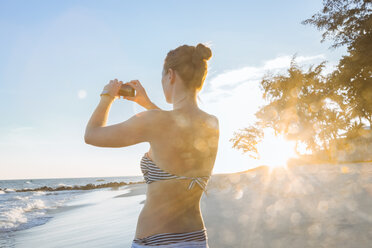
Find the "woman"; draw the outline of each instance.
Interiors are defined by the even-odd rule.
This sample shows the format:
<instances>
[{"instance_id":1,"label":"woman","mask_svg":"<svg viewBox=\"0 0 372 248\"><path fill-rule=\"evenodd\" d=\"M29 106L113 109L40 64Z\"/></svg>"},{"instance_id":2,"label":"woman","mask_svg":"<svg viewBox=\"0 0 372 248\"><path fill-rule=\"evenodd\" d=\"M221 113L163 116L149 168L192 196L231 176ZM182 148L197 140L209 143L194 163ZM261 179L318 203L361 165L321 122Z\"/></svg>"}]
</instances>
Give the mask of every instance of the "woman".
<instances>
[{"instance_id":1,"label":"woman","mask_svg":"<svg viewBox=\"0 0 372 248\"><path fill-rule=\"evenodd\" d=\"M141 160L141 170L147 184L147 198L138 220L136 232L132 244L132 248L147 247L208 247L206 230L200 209L200 201L212 173L217 152L219 136L219 123L216 117L199 109L196 98L203 85L207 72L207 62L212 54L209 48L200 43L196 46L183 45L169 52L165 58L162 75L162 86L167 103L173 104L173 110L167 111L160 109L150 101L144 89L137 79L126 83L132 86L136 91L136 95L132 97L126 96L122 98L133 101L148 109L135 115L126 121L115 125L105 126L109 108L114 99L118 97L118 92L122 82L116 79L111 81L104 89L106 93L101 96L101 101L88 123L85 136L86 143L102 147L124 147L143 142L150 142L150 150L144 154Z\"/></svg>"}]
</instances>

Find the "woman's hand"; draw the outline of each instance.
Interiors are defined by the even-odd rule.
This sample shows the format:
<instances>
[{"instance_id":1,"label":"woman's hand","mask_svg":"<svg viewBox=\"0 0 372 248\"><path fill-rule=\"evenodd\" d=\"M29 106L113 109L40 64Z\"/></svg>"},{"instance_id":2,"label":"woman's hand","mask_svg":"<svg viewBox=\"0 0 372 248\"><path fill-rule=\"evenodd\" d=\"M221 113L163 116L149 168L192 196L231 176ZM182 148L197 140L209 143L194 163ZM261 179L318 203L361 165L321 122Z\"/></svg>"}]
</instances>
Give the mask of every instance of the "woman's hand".
<instances>
[{"instance_id":1,"label":"woman's hand","mask_svg":"<svg viewBox=\"0 0 372 248\"><path fill-rule=\"evenodd\" d=\"M110 82L105 86L103 90L107 90L107 94L115 100L115 99L120 97L119 95L119 91L121 87L122 83L122 81L118 81L118 79L113 79L115 80L110 80Z\"/></svg>"},{"instance_id":2,"label":"woman's hand","mask_svg":"<svg viewBox=\"0 0 372 248\"><path fill-rule=\"evenodd\" d=\"M135 89L135 96L123 96L123 99L125 99L136 102L137 103L143 107L147 109L151 106L153 105L148 96L145 90L139 81L140 80L131 80L131 81L124 83L128 85Z\"/></svg>"}]
</instances>

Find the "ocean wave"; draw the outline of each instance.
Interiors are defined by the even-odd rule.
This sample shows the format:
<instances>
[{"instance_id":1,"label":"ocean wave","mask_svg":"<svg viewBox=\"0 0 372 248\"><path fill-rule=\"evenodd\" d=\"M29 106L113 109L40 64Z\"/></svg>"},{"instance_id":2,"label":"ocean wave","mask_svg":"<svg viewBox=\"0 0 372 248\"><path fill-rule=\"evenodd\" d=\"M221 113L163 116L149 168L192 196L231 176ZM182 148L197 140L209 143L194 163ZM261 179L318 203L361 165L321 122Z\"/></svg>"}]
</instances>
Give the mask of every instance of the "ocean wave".
<instances>
[{"instance_id":1,"label":"ocean wave","mask_svg":"<svg viewBox=\"0 0 372 248\"><path fill-rule=\"evenodd\" d=\"M67 185L63 183L59 183L58 185L59 187L66 186L64 187L69 187L71 185Z\"/></svg>"},{"instance_id":2,"label":"ocean wave","mask_svg":"<svg viewBox=\"0 0 372 248\"><path fill-rule=\"evenodd\" d=\"M46 207L46 206L43 200L39 199L36 199L32 201L27 203L25 207L22 209L26 212L31 211L37 209L45 209Z\"/></svg>"},{"instance_id":3,"label":"ocean wave","mask_svg":"<svg viewBox=\"0 0 372 248\"><path fill-rule=\"evenodd\" d=\"M32 194L36 196L42 195L45 195L47 193L43 191L36 191Z\"/></svg>"},{"instance_id":4,"label":"ocean wave","mask_svg":"<svg viewBox=\"0 0 372 248\"><path fill-rule=\"evenodd\" d=\"M52 191L73 190L88 190L101 188L105 188L109 187L116 188L127 185L133 184L144 183L144 181L141 181L137 182L111 182L103 184L100 184L96 185L91 183L81 186L76 186L78 185L73 186L69 186L63 185L60 186L55 188L46 186L35 188L25 188L16 190L12 189L0 189L7 193L18 192L37 191L41 192L48 191ZM35 193L38 194L43 194L41 193Z\"/></svg>"},{"instance_id":5,"label":"ocean wave","mask_svg":"<svg viewBox=\"0 0 372 248\"><path fill-rule=\"evenodd\" d=\"M48 208L43 200L39 199L32 199L20 198L23 200L27 200L29 201L24 203L13 206L8 207L5 211L0 212L0 231L12 231L18 229L19 226L26 223L31 224L29 218L32 220L36 220L37 217L44 216L46 212L40 211Z\"/></svg>"},{"instance_id":6,"label":"ocean wave","mask_svg":"<svg viewBox=\"0 0 372 248\"><path fill-rule=\"evenodd\" d=\"M0 189L1 190L5 192L6 193L11 193L17 191L15 189L7 188L5 189Z\"/></svg>"},{"instance_id":7,"label":"ocean wave","mask_svg":"<svg viewBox=\"0 0 372 248\"><path fill-rule=\"evenodd\" d=\"M42 179L33 181L29 180L23 180L4 182L0 182L2 186L0 190L0 240L6 236L1 236L2 234L7 235L13 232L30 228L35 226L42 225L49 221L57 212L65 210L64 206L67 201L81 194L84 194L86 190L104 188L110 188L117 189L121 186L136 183L145 183L137 180L137 177L130 178L124 178L125 182L122 182L121 179L107 179L104 184L99 184L100 180L96 182L88 178L68 179ZM33 183L26 183L28 181ZM0 248L2 244L0 241Z\"/></svg>"},{"instance_id":8,"label":"ocean wave","mask_svg":"<svg viewBox=\"0 0 372 248\"><path fill-rule=\"evenodd\" d=\"M16 195L5 199L5 204L0 206L0 232L7 232L20 230L29 228L34 226L43 224L48 221L52 217L46 212L50 209L55 209L60 207L64 204L66 200L70 199L73 195L68 195L62 194L54 196L38 195L31 193L15 193ZM22 195L27 194L29 195Z\"/></svg>"},{"instance_id":9,"label":"ocean wave","mask_svg":"<svg viewBox=\"0 0 372 248\"><path fill-rule=\"evenodd\" d=\"M31 197L29 196L23 196L17 195L15 196L11 199L17 200L21 200L25 201L29 199Z\"/></svg>"},{"instance_id":10,"label":"ocean wave","mask_svg":"<svg viewBox=\"0 0 372 248\"><path fill-rule=\"evenodd\" d=\"M6 212L1 213L0 218L0 230L3 231L7 231L8 229L12 229L18 226L23 223L26 223L28 219L24 214L24 211L22 207L17 207L12 209L11 209Z\"/></svg>"}]
</instances>

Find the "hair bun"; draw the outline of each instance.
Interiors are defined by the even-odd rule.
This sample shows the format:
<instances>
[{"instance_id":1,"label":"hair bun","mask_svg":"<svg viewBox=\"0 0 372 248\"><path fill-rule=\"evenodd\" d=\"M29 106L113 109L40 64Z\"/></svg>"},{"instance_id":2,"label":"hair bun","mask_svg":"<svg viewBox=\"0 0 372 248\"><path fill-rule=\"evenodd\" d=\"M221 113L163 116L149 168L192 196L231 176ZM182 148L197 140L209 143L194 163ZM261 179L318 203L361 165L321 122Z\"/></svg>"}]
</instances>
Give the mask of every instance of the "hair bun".
<instances>
[{"instance_id":1,"label":"hair bun","mask_svg":"<svg viewBox=\"0 0 372 248\"><path fill-rule=\"evenodd\" d=\"M204 44L200 43L196 45L196 47L194 52L192 56L192 62L195 64L199 63L203 60L208 60L211 58L212 54L211 50L210 48L205 46Z\"/></svg>"}]
</instances>

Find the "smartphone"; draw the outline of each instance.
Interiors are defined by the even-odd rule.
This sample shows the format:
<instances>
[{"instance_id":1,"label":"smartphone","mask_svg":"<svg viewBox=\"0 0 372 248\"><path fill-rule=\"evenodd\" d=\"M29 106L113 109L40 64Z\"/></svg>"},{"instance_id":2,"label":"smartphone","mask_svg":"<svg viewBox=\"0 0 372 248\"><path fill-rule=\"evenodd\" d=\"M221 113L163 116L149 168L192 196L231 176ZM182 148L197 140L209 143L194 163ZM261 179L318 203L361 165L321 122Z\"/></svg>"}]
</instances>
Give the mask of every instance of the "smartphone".
<instances>
[{"instance_id":1,"label":"smartphone","mask_svg":"<svg viewBox=\"0 0 372 248\"><path fill-rule=\"evenodd\" d=\"M122 84L118 94L121 96L129 96L134 97L135 95L135 89L131 87L132 86L126 84Z\"/></svg>"}]
</instances>

